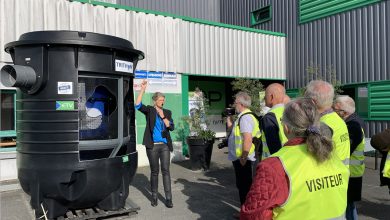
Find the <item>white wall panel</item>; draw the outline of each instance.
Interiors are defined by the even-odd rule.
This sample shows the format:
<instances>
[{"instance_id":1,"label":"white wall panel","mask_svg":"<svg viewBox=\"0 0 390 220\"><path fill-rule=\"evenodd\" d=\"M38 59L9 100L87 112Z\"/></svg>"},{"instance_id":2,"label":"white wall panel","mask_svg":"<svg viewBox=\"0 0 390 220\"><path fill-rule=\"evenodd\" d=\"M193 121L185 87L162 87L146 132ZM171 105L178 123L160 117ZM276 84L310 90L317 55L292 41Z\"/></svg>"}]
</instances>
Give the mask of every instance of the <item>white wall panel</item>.
<instances>
[{"instance_id":1,"label":"white wall panel","mask_svg":"<svg viewBox=\"0 0 390 220\"><path fill-rule=\"evenodd\" d=\"M136 49L143 51L147 58L138 64L138 69L177 72L198 75L262 78L285 79L285 38L276 36L238 30L187 21L170 17L131 11L62 0L0 0L0 58L0 62L12 62L10 56L4 52L3 48L6 43L17 40L21 34L31 31L48 30L69 30L95 32L117 36L131 41Z\"/></svg>"},{"instance_id":2,"label":"white wall panel","mask_svg":"<svg viewBox=\"0 0 390 220\"><path fill-rule=\"evenodd\" d=\"M185 73L207 75L214 75L223 76L280 79L285 79L286 70L285 69L285 38L271 35L262 34L212 26L190 22L183 22L183 28L184 30L180 36L184 39L188 39L188 49L184 51L183 62L185 65L181 70Z\"/></svg>"}]
</instances>

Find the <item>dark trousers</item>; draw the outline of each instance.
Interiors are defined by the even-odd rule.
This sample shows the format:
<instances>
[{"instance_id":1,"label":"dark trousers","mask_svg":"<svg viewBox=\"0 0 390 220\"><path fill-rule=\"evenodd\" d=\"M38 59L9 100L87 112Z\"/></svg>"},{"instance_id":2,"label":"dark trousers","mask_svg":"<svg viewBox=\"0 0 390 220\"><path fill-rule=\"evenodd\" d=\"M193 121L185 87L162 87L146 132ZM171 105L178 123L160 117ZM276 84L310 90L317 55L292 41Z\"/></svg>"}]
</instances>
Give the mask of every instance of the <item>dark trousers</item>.
<instances>
[{"instance_id":1,"label":"dark trousers","mask_svg":"<svg viewBox=\"0 0 390 220\"><path fill-rule=\"evenodd\" d=\"M244 166L240 165L240 160L236 160L232 162L234 167L236 179L236 185L239 191L240 202L242 206L243 205L245 201L247 195L250 189L252 182L254 172L253 168L254 166L254 162L248 160Z\"/></svg>"},{"instance_id":2,"label":"dark trousers","mask_svg":"<svg viewBox=\"0 0 390 220\"><path fill-rule=\"evenodd\" d=\"M160 161L161 167L162 176L164 188L166 199L172 200L171 185L170 172L169 167L170 169L170 152L168 146L165 144L155 144L153 148L151 149L147 149L147 154L150 166L151 172L151 186L152 196L157 196L158 188L159 161Z\"/></svg>"}]
</instances>

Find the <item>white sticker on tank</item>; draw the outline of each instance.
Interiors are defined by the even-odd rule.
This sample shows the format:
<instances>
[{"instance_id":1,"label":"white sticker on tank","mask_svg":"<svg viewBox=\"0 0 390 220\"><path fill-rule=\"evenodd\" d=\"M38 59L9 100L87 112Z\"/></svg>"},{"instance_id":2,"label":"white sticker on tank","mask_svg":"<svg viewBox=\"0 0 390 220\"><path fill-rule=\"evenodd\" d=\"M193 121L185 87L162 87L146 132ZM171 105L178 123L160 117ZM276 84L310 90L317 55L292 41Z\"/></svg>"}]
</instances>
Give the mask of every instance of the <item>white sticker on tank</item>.
<instances>
[{"instance_id":1,"label":"white sticker on tank","mask_svg":"<svg viewBox=\"0 0 390 220\"><path fill-rule=\"evenodd\" d=\"M69 95L73 94L73 82L58 82L57 90L58 92L56 93L61 94L69 94Z\"/></svg>"},{"instance_id":2,"label":"white sticker on tank","mask_svg":"<svg viewBox=\"0 0 390 220\"><path fill-rule=\"evenodd\" d=\"M120 60L115 60L115 71L122 72L133 73L133 63L131 62Z\"/></svg>"}]
</instances>

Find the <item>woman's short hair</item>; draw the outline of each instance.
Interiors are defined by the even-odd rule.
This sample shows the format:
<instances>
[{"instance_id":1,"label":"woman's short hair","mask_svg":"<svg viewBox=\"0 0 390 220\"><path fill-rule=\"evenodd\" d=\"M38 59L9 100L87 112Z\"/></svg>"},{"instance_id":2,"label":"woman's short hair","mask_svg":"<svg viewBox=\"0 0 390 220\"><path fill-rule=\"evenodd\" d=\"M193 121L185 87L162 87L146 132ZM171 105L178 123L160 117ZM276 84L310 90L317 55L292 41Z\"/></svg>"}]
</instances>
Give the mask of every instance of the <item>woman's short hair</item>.
<instances>
[{"instance_id":1,"label":"woman's short hair","mask_svg":"<svg viewBox=\"0 0 390 220\"><path fill-rule=\"evenodd\" d=\"M154 101L158 101L156 100L160 97L164 97L165 99L165 95L163 93L159 92L155 92L152 97L153 102Z\"/></svg>"},{"instance_id":2,"label":"woman's short hair","mask_svg":"<svg viewBox=\"0 0 390 220\"><path fill-rule=\"evenodd\" d=\"M339 103L340 109L350 114L351 114L355 113L355 103L353 99L350 96L346 95L340 95L342 96L337 96L335 100L335 103Z\"/></svg>"}]
</instances>

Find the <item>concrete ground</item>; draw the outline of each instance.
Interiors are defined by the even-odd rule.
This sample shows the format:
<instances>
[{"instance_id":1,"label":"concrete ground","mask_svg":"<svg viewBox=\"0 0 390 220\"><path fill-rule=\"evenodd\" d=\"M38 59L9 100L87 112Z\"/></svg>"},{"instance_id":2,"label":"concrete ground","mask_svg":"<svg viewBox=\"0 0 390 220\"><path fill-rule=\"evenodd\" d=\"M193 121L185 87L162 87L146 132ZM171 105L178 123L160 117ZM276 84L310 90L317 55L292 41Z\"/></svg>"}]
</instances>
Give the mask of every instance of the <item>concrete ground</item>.
<instances>
[{"instance_id":1,"label":"concrete ground","mask_svg":"<svg viewBox=\"0 0 390 220\"><path fill-rule=\"evenodd\" d=\"M174 208L170 209L166 208L163 203L164 199L162 183L160 176L159 189L159 202L157 207L150 206L149 167L143 167L139 168L130 189L130 193L129 198L141 207L137 215L130 217L125 217L121 219L155 220L160 219L180 220L185 219L202 219L206 220L233 219L232 214L239 210L238 193L235 186L235 181L233 169L231 164L227 159L227 149L219 149L215 146L213 151L211 169L207 172L195 172L191 171L189 161L176 162L171 165L172 188ZM363 220L382 219L390 219L390 197L388 187L379 187L379 179L378 170L374 170L375 166L374 157L367 157L366 162L366 170L363 182L363 200L357 203L359 219ZM29 205L29 198L20 188L16 183L9 182L0 184L0 220L17 220L34 219L33 213Z\"/></svg>"}]
</instances>

